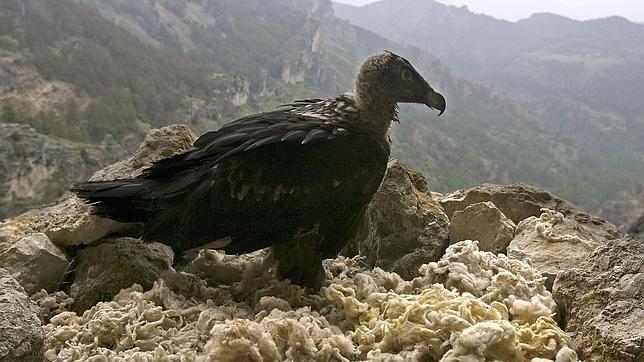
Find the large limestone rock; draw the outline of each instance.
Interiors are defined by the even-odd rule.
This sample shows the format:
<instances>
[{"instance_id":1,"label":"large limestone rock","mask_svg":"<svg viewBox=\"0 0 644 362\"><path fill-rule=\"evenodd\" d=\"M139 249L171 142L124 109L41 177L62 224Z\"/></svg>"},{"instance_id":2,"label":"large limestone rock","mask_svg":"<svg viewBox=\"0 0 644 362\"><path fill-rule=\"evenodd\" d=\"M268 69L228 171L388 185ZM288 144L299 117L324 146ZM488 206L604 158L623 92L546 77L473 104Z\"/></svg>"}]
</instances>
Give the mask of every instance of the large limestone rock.
<instances>
[{"instance_id":1,"label":"large limestone rock","mask_svg":"<svg viewBox=\"0 0 644 362\"><path fill-rule=\"evenodd\" d=\"M44 335L39 316L39 307L26 295L24 290L16 280L12 278L5 269L0 268L0 362L37 361L42 361L42 350Z\"/></svg>"},{"instance_id":2,"label":"large limestone rock","mask_svg":"<svg viewBox=\"0 0 644 362\"><path fill-rule=\"evenodd\" d=\"M12 243L27 235L34 233L45 233L52 242L60 246L67 246L85 244L89 244L111 234L126 233L135 226L129 224L121 223L91 215L90 207L75 196L69 198L54 206L29 211L14 218L9 219L0 224L0 242ZM97 172L92 176L90 180L108 180L127 177L135 177L155 161L186 150L192 147L195 137L186 125L173 125L153 131L147 135L144 141L132 157L109 166Z\"/></svg>"},{"instance_id":3,"label":"large limestone rock","mask_svg":"<svg viewBox=\"0 0 644 362\"><path fill-rule=\"evenodd\" d=\"M99 302L111 300L120 290L138 284L147 289L151 288L153 284L165 271L170 270L174 255L170 247L159 243L144 243L138 239L126 238L120 238L105 241L96 246L90 246L79 251L76 257L78 263L75 269L75 278L70 288L70 295L74 300L73 309L78 312L82 312Z\"/></svg>"},{"instance_id":4,"label":"large limestone rock","mask_svg":"<svg viewBox=\"0 0 644 362\"><path fill-rule=\"evenodd\" d=\"M523 183L517 183L506 185L486 184L469 189L461 190L443 196L439 201L450 219L455 211L462 210L471 204L490 201L500 209L502 213L512 220L517 225L525 219L533 216L538 218L541 214L541 209L546 208L560 212L567 218L571 219L584 226L603 238L611 240L621 237L622 233L612 224L600 218L591 215L539 188Z\"/></svg>"},{"instance_id":5,"label":"large limestone rock","mask_svg":"<svg viewBox=\"0 0 644 362\"><path fill-rule=\"evenodd\" d=\"M13 244L6 250L2 250L2 245L0 245L0 263L22 286L29 296L43 289L52 292L57 290L69 265L69 260L65 252L50 241L45 234L37 233L25 237Z\"/></svg>"},{"instance_id":6,"label":"large limestone rock","mask_svg":"<svg viewBox=\"0 0 644 362\"><path fill-rule=\"evenodd\" d=\"M587 227L569 218L564 217L561 213L544 208L540 217L530 217L521 222L517 227L515 236L508 247L507 252L509 257L521 260L530 259L533 266L541 271L548 280L547 285L551 286L558 272L579 266L598 247L605 244L607 240L598 235L595 229Z\"/></svg>"},{"instance_id":7,"label":"large limestone rock","mask_svg":"<svg viewBox=\"0 0 644 362\"><path fill-rule=\"evenodd\" d=\"M482 251L488 251L494 253L505 253L507 246L513 239L516 225L509 219L491 202L471 204L463 210L454 212L449 225L449 235L450 243L453 244L465 240L479 240L478 248Z\"/></svg>"},{"instance_id":8,"label":"large limestone rock","mask_svg":"<svg viewBox=\"0 0 644 362\"><path fill-rule=\"evenodd\" d=\"M392 159L388 166L387 174L380 189L369 206L361 223L356 237L345 250L344 254L362 254L369 265L398 273L404 278L410 278L418 275L418 268L423 264L438 260L442 255L448 243L448 219L442 208L432 197L428 191L425 178L422 174L408 169L398 161Z\"/></svg>"},{"instance_id":9,"label":"large limestone rock","mask_svg":"<svg viewBox=\"0 0 644 362\"><path fill-rule=\"evenodd\" d=\"M38 209L34 209L0 223L0 243L11 244L30 234L43 233L56 245L65 246L87 244L100 239L109 234L124 232L133 227L130 225L91 215L90 206L75 196L71 196L57 205Z\"/></svg>"},{"instance_id":10,"label":"large limestone rock","mask_svg":"<svg viewBox=\"0 0 644 362\"><path fill-rule=\"evenodd\" d=\"M588 361L644 361L644 241L630 238L623 238L610 242L594 251L585 263L580 263L578 268L568 269L558 274L554 287L553 294L562 314L565 318L564 323L566 330L572 334L581 359Z\"/></svg>"},{"instance_id":11,"label":"large limestone rock","mask_svg":"<svg viewBox=\"0 0 644 362\"><path fill-rule=\"evenodd\" d=\"M110 180L124 178L132 178L140 175L142 171L150 166L155 162L161 159L166 158L178 153L184 152L191 149L196 137L188 126L179 124L169 126L154 130L147 135L142 143L134 154L127 159L113 164L105 168L94 173L90 179L91 181Z\"/></svg>"}]
</instances>

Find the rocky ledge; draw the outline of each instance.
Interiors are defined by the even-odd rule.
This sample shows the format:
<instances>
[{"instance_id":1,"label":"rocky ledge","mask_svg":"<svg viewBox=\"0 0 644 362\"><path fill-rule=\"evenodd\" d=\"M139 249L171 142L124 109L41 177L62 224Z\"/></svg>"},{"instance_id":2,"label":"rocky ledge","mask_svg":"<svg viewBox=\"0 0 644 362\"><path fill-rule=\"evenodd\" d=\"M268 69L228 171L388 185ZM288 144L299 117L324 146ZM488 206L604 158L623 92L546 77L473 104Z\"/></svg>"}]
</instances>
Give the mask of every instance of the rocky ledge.
<instances>
[{"instance_id":1,"label":"rocky ledge","mask_svg":"<svg viewBox=\"0 0 644 362\"><path fill-rule=\"evenodd\" d=\"M394 160L389 163L387 176L360 225L358 234L338 258L325 261L326 279L320 292L309 291L276 278L267 250L235 257L207 249L192 262L174 270L172 250L158 243L143 243L134 237L138 227L93 217L88 207L73 196L56 205L27 212L0 224L0 341L0 361L52 361L95 360L300 361L408 361L412 360L471 361L500 360L523 361L640 361L644 359L644 269L644 242L621 234L614 226L544 191L524 184L482 186L445 195L430 192L424 177ZM94 180L134 176L153 161L189 148L195 137L186 126L172 126L151 132L134 156L95 173Z\"/></svg>"}]
</instances>

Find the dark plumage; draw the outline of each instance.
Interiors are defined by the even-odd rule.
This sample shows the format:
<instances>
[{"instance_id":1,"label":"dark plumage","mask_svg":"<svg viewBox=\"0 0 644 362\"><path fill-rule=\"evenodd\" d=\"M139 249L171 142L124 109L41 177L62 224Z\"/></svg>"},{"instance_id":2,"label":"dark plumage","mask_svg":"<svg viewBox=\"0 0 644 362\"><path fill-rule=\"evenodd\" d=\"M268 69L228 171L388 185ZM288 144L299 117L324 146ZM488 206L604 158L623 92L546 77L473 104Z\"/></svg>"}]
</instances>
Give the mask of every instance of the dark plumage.
<instances>
[{"instance_id":1,"label":"dark plumage","mask_svg":"<svg viewBox=\"0 0 644 362\"><path fill-rule=\"evenodd\" d=\"M423 103L442 112L445 108L444 98L434 91L406 60L390 52L383 52L370 57L362 65L357 78L355 95L346 94L333 99L301 100L275 111L257 114L239 119L217 130L202 135L189 151L157 162L137 178L102 182L89 182L76 185L73 190L82 198L94 204L95 214L124 222L139 222L144 224L143 240L159 241L172 246L176 253L205 246L219 248L229 253L246 253L270 246L278 264L278 273L283 277L307 286L318 287L323 273L321 258L334 257L353 235L358 221L383 179L390 152L388 129L395 116L398 102Z\"/></svg>"}]
</instances>

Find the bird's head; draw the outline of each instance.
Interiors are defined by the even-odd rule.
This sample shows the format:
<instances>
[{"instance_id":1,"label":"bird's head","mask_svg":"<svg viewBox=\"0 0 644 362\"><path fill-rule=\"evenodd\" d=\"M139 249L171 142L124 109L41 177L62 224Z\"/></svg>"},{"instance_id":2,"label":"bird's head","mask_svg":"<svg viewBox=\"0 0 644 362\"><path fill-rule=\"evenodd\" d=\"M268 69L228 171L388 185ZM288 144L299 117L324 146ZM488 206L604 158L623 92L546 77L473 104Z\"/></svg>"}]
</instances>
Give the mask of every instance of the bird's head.
<instances>
[{"instance_id":1,"label":"bird's head","mask_svg":"<svg viewBox=\"0 0 644 362\"><path fill-rule=\"evenodd\" d=\"M429 84L414 68L409 61L389 51L384 51L371 56L361 65L356 82L356 93L362 97L373 97L375 101L382 101L390 103L416 103L423 104L440 111L439 115L445 111L446 105L445 98L433 89Z\"/></svg>"}]
</instances>

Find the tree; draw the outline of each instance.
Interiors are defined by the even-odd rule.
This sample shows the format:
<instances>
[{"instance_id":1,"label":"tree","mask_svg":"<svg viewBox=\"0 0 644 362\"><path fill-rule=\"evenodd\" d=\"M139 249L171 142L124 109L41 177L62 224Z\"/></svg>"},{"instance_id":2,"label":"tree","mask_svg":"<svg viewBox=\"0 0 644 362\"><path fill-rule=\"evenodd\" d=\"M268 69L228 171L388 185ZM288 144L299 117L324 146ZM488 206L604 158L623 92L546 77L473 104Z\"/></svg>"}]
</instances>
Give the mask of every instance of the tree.
<instances>
[{"instance_id":1,"label":"tree","mask_svg":"<svg viewBox=\"0 0 644 362\"><path fill-rule=\"evenodd\" d=\"M4 123L18 123L19 119L18 114L13 105L9 103L5 103L2 107L2 114L0 118L0 120Z\"/></svg>"}]
</instances>

